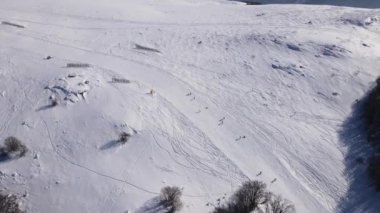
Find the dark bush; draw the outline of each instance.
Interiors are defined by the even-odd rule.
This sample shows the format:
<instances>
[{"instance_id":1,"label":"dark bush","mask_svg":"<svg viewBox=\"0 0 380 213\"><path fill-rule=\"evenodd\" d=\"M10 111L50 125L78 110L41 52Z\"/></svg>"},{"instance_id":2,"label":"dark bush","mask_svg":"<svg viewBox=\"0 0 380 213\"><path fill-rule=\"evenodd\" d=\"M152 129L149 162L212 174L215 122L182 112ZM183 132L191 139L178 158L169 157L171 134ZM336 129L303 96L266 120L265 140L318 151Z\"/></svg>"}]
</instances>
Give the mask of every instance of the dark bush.
<instances>
[{"instance_id":1,"label":"dark bush","mask_svg":"<svg viewBox=\"0 0 380 213\"><path fill-rule=\"evenodd\" d=\"M380 156L377 156L370 159L368 169L370 178L371 178L375 187L377 191L380 191Z\"/></svg>"},{"instance_id":2,"label":"dark bush","mask_svg":"<svg viewBox=\"0 0 380 213\"><path fill-rule=\"evenodd\" d=\"M51 106L53 107L58 106L59 102L58 104L58 100L54 98L54 99L51 100Z\"/></svg>"},{"instance_id":3,"label":"dark bush","mask_svg":"<svg viewBox=\"0 0 380 213\"><path fill-rule=\"evenodd\" d=\"M262 182L258 181L247 181L233 194L228 203L223 206L217 207L214 211L214 213L249 213L256 209L260 203L265 202L268 194L266 191L266 184Z\"/></svg>"},{"instance_id":4,"label":"dark bush","mask_svg":"<svg viewBox=\"0 0 380 213\"><path fill-rule=\"evenodd\" d=\"M18 139L15 137L12 136L7 138L4 141L4 147L2 147L2 152L6 153L9 157L12 157L12 155L15 155L19 157L23 157L26 153L28 150L26 146Z\"/></svg>"},{"instance_id":5,"label":"dark bush","mask_svg":"<svg viewBox=\"0 0 380 213\"><path fill-rule=\"evenodd\" d=\"M0 212L3 213L24 213L24 211L20 210L19 205L17 199L17 197L13 195L8 195L1 193L0 194Z\"/></svg>"},{"instance_id":6,"label":"dark bush","mask_svg":"<svg viewBox=\"0 0 380 213\"><path fill-rule=\"evenodd\" d=\"M119 142L122 142L120 143L125 144L127 141L128 143L128 141L131 136L132 135L126 132L122 132L121 134L120 132L119 138Z\"/></svg>"},{"instance_id":7,"label":"dark bush","mask_svg":"<svg viewBox=\"0 0 380 213\"><path fill-rule=\"evenodd\" d=\"M181 200L182 192L180 188L175 186L169 187L171 186L167 186L163 188L162 187L160 195L160 199L163 205L167 208L168 208L168 213L173 213L178 211L183 207L183 203Z\"/></svg>"}]
</instances>

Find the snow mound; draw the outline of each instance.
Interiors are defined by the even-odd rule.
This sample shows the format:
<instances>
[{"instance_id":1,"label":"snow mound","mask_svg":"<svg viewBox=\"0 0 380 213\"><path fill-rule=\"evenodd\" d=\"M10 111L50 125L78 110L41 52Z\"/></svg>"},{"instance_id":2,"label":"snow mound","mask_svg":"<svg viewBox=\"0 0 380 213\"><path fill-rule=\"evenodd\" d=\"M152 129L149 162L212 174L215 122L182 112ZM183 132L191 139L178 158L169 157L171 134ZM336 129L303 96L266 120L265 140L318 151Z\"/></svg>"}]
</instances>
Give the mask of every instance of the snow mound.
<instances>
[{"instance_id":1,"label":"snow mound","mask_svg":"<svg viewBox=\"0 0 380 213\"><path fill-rule=\"evenodd\" d=\"M79 101L85 100L87 96L95 84L100 82L86 75L84 75L73 73L63 77L59 78L53 82L45 88L51 93L51 99L57 99L59 103L65 103L66 105L70 103L76 103Z\"/></svg>"}]
</instances>

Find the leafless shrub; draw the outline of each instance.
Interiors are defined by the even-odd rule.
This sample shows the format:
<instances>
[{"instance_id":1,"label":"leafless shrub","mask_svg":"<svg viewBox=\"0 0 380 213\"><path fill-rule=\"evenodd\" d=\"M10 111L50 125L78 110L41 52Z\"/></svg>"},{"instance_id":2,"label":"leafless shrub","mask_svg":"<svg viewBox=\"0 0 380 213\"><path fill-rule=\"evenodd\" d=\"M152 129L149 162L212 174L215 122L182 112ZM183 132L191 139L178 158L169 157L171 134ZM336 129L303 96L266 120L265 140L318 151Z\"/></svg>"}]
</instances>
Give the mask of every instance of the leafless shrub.
<instances>
[{"instance_id":1,"label":"leafless shrub","mask_svg":"<svg viewBox=\"0 0 380 213\"><path fill-rule=\"evenodd\" d=\"M178 211L183 207L183 203L181 200L182 192L180 188L175 186L167 186L163 188L162 187L160 195L160 199L163 205L165 205L168 209L168 213L173 213Z\"/></svg>"},{"instance_id":2,"label":"leafless shrub","mask_svg":"<svg viewBox=\"0 0 380 213\"><path fill-rule=\"evenodd\" d=\"M58 105L58 100L54 98L54 99L51 100L51 106L54 107Z\"/></svg>"},{"instance_id":3,"label":"leafless shrub","mask_svg":"<svg viewBox=\"0 0 380 213\"><path fill-rule=\"evenodd\" d=\"M28 151L27 147L17 138L12 136L10 137L9 137L4 140L4 144L3 151L8 155L16 155L19 157L23 157L26 153Z\"/></svg>"},{"instance_id":4,"label":"leafless shrub","mask_svg":"<svg viewBox=\"0 0 380 213\"><path fill-rule=\"evenodd\" d=\"M127 143L129 139L131 136L132 135L126 132L122 132L121 134L120 132L119 141L120 142L123 144Z\"/></svg>"},{"instance_id":5,"label":"leafless shrub","mask_svg":"<svg viewBox=\"0 0 380 213\"><path fill-rule=\"evenodd\" d=\"M282 199L282 197L277 195L271 195L266 203L265 212L266 213L295 213L296 211L294 205L292 204L287 200Z\"/></svg>"},{"instance_id":6,"label":"leafless shrub","mask_svg":"<svg viewBox=\"0 0 380 213\"><path fill-rule=\"evenodd\" d=\"M24 211L20 210L19 205L17 199L17 197L13 195L8 195L1 193L0 194L0 212L3 213L24 213Z\"/></svg>"},{"instance_id":7,"label":"leafless shrub","mask_svg":"<svg viewBox=\"0 0 380 213\"><path fill-rule=\"evenodd\" d=\"M266 187L265 183L258 181L247 181L235 192L225 205L218 206L214 209L213 213L249 213L253 212L278 213L296 213L294 206L288 201L283 199L279 196L274 195L270 192L266 191Z\"/></svg>"},{"instance_id":8,"label":"leafless shrub","mask_svg":"<svg viewBox=\"0 0 380 213\"><path fill-rule=\"evenodd\" d=\"M266 200L267 195L266 188L266 184L262 182L258 181L247 181L235 192L226 205L217 207L214 211L214 213L249 213L256 209L258 205Z\"/></svg>"}]
</instances>

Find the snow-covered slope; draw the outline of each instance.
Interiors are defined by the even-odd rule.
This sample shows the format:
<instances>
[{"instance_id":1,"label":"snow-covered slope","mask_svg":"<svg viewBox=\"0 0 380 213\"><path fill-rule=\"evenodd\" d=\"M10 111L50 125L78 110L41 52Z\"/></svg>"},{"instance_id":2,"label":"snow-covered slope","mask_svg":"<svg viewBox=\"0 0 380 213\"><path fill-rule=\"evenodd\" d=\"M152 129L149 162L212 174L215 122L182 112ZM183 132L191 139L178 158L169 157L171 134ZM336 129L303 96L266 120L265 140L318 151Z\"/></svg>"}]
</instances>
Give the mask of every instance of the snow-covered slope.
<instances>
[{"instance_id":1,"label":"snow-covered slope","mask_svg":"<svg viewBox=\"0 0 380 213\"><path fill-rule=\"evenodd\" d=\"M75 213L94 212L154 212L154 199L164 185L183 186L185 207L182 212L210 212L218 199L230 195L244 180L255 179L266 182L271 190L292 201L300 213L349 212L375 212L379 207L378 197L368 186L365 177L359 181L358 190L347 175L353 169L346 166L350 138L341 137L342 124L350 117L352 103L364 94L379 73L380 59L380 11L322 6L281 5L249 6L234 2L219 0L200 1L194 0L131 0L125 1L75 0L2 0L0 20L24 26L22 28L3 23L0 27L0 140L12 135L20 138L31 150L25 158L0 163L1 187L20 196L23 208L30 212L51 213L70 212ZM114 142L122 130L135 134L126 145L121 146ZM90 66L77 68L67 67L68 63L84 63ZM59 106L50 107L50 98L58 99ZM364 174L364 168L358 167L356 173Z\"/></svg>"}]
</instances>

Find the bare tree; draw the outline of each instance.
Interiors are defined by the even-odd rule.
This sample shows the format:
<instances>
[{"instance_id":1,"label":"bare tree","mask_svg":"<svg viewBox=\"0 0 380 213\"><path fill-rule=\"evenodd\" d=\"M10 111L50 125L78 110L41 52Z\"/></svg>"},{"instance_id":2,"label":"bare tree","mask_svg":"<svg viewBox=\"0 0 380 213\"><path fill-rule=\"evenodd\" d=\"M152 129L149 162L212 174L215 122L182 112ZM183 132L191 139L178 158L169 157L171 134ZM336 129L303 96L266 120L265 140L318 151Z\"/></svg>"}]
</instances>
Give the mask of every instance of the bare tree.
<instances>
[{"instance_id":1,"label":"bare tree","mask_svg":"<svg viewBox=\"0 0 380 213\"><path fill-rule=\"evenodd\" d=\"M168 208L168 213L173 213L178 211L183 207L183 203L181 200L182 192L180 188L176 186L167 186L161 189L160 198L162 204Z\"/></svg>"},{"instance_id":2,"label":"bare tree","mask_svg":"<svg viewBox=\"0 0 380 213\"><path fill-rule=\"evenodd\" d=\"M292 204L287 200L282 199L282 197L277 195L272 195L268 198L270 199L266 202L265 213L295 213L296 211L294 205Z\"/></svg>"},{"instance_id":3,"label":"bare tree","mask_svg":"<svg viewBox=\"0 0 380 213\"><path fill-rule=\"evenodd\" d=\"M0 212L3 213L24 213L24 211L20 210L19 205L17 199L18 198L14 195L8 195L1 193L0 194Z\"/></svg>"},{"instance_id":4,"label":"bare tree","mask_svg":"<svg viewBox=\"0 0 380 213\"><path fill-rule=\"evenodd\" d=\"M256 209L258 205L265 201L267 196L266 188L266 184L262 182L258 181L247 181L235 192L226 205L218 207L214 210L214 213L249 213Z\"/></svg>"}]
</instances>

